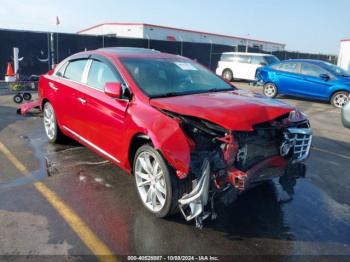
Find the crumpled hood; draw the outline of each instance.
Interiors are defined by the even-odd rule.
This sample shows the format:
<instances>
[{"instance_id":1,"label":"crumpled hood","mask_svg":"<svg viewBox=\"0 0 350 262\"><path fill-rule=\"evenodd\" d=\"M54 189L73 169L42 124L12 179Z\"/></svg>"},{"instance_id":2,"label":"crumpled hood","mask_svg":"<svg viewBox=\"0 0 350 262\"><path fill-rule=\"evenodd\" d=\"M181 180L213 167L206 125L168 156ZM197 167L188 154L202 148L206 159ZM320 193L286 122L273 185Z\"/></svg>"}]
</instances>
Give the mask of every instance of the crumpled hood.
<instances>
[{"instance_id":1,"label":"crumpled hood","mask_svg":"<svg viewBox=\"0 0 350 262\"><path fill-rule=\"evenodd\" d=\"M253 125L272 120L295 109L295 108L288 104L261 96L261 95L242 90L235 90L233 91L229 91L206 93L181 96L162 98L155 98L150 100L150 104L155 107L188 116L191 116L199 118L212 122L230 130L243 131L249 131L253 130Z\"/></svg>"}]
</instances>

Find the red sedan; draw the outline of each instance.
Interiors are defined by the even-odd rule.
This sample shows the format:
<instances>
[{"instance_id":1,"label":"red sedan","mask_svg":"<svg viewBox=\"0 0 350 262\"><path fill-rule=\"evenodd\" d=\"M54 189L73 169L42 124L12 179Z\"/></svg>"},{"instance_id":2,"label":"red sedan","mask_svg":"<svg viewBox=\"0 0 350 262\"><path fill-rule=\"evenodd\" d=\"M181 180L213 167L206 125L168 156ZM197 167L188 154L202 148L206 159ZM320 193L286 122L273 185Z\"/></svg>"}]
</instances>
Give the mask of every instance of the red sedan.
<instances>
[{"instance_id":1,"label":"red sedan","mask_svg":"<svg viewBox=\"0 0 350 262\"><path fill-rule=\"evenodd\" d=\"M209 216L215 219L214 203L217 198L223 199L227 203L234 201L241 192L264 181L279 177L281 185L288 193L292 194L292 186L297 177L302 176L304 171L300 163L306 159L309 153L312 137L310 126L304 114L287 104L237 89L196 62L180 56L162 53L154 50L135 48L105 48L72 55L60 63L56 68L40 78L39 85L40 104L44 114L44 124L47 136L50 142L56 143L66 136L73 138L134 176L140 199L146 208L159 217L165 217L180 210L187 220L196 219L197 226L201 226L203 220Z\"/></svg>"}]
</instances>

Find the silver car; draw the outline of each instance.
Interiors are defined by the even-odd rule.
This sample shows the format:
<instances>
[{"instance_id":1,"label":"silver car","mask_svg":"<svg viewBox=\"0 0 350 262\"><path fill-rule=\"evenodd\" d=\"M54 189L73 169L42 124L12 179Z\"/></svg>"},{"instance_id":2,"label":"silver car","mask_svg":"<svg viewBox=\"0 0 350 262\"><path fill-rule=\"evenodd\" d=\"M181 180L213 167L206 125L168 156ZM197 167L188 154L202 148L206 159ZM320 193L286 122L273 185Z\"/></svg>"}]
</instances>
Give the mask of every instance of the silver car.
<instances>
[{"instance_id":1,"label":"silver car","mask_svg":"<svg viewBox=\"0 0 350 262\"><path fill-rule=\"evenodd\" d=\"M342 122L345 127L350 128L350 100L349 98L349 102L344 106L343 105L341 116L342 114ZM348 97L350 98L350 96Z\"/></svg>"}]
</instances>

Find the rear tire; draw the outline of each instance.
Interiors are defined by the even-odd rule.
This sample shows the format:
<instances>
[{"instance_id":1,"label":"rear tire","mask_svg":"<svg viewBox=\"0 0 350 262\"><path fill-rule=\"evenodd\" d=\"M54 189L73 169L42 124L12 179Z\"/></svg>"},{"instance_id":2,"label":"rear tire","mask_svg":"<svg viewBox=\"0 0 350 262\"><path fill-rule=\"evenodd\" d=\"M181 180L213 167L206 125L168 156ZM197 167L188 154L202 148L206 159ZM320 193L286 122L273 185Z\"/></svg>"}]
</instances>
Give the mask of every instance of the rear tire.
<instances>
[{"instance_id":1,"label":"rear tire","mask_svg":"<svg viewBox=\"0 0 350 262\"><path fill-rule=\"evenodd\" d=\"M222 74L222 77L227 80L231 82L233 79L233 72L229 69L225 69Z\"/></svg>"},{"instance_id":2,"label":"rear tire","mask_svg":"<svg viewBox=\"0 0 350 262\"><path fill-rule=\"evenodd\" d=\"M45 130L47 137L51 143L59 143L59 142L63 141L64 137L57 124L57 122L53 107L52 106L49 102L46 102L43 107L43 114L44 124Z\"/></svg>"},{"instance_id":3,"label":"rear tire","mask_svg":"<svg viewBox=\"0 0 350 262\"><path fill-rule=\"evenodd\" d=\"M263 87L263 92L265 96L270 98L274 98L276 97L278 93L276 85L272 83L266 83Z\"/></svg>"},{"instance_id":4,"label":"rear tire","mask_svg":"<svg viewBox=\"0 0 350 262\"><path fill-rule=\"evenodd\" d=\"M338 108L342 108L347 102L348 101L349 93L345 91L340 91L335 93L334 93L331 98L331 103L334 107Z\"/></svg>"},{"instance_id":5,"label":"rear tire","mask_svg":"<svg viewBox=\"0 0 350 262\"><path fill-rule=\"evenodd\" d=\"M24 93L23 95L23 99L27 101L31 100L32 96L30 93Z\"/></svg>"},{"instance_id":6,"label":"rear tire","mask_svg":"<svg viewBox=\"0 0 350 262\"><path fill-rule=\"evenodd\" d=\"M135 179L135 184L142 204L152 213L157 217L166 217L174 214L178 212L178 201L183 195L185 193L189 191L189 183L187 179L183 180L179 180L176 176L174 169L170 166L159 152L150 145L147 144L140 147L136 152L133 164L133 172Z\"/></svg>"}]
</instances>

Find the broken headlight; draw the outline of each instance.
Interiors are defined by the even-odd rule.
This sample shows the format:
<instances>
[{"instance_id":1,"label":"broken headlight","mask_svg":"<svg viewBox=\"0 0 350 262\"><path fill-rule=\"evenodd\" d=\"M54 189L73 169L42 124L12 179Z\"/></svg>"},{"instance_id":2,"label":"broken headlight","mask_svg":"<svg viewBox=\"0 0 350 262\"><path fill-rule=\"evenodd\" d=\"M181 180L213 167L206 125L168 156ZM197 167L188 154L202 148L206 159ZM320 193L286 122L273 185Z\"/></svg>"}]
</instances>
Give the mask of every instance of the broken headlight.
<instances>
[{"instance_id":1,"label":"broken headlight","mask_svg":"<svg viewBox=\"0 0 350 262\"><path fill-rule=\"evenodd\" d=\"M305 114L297 109L295 110L294 110L289 113L288 120L289 122L293 122L293 123L297 122L301 122L307 120L307 118L306 114Z\"/></svg>"}]
</instances>

